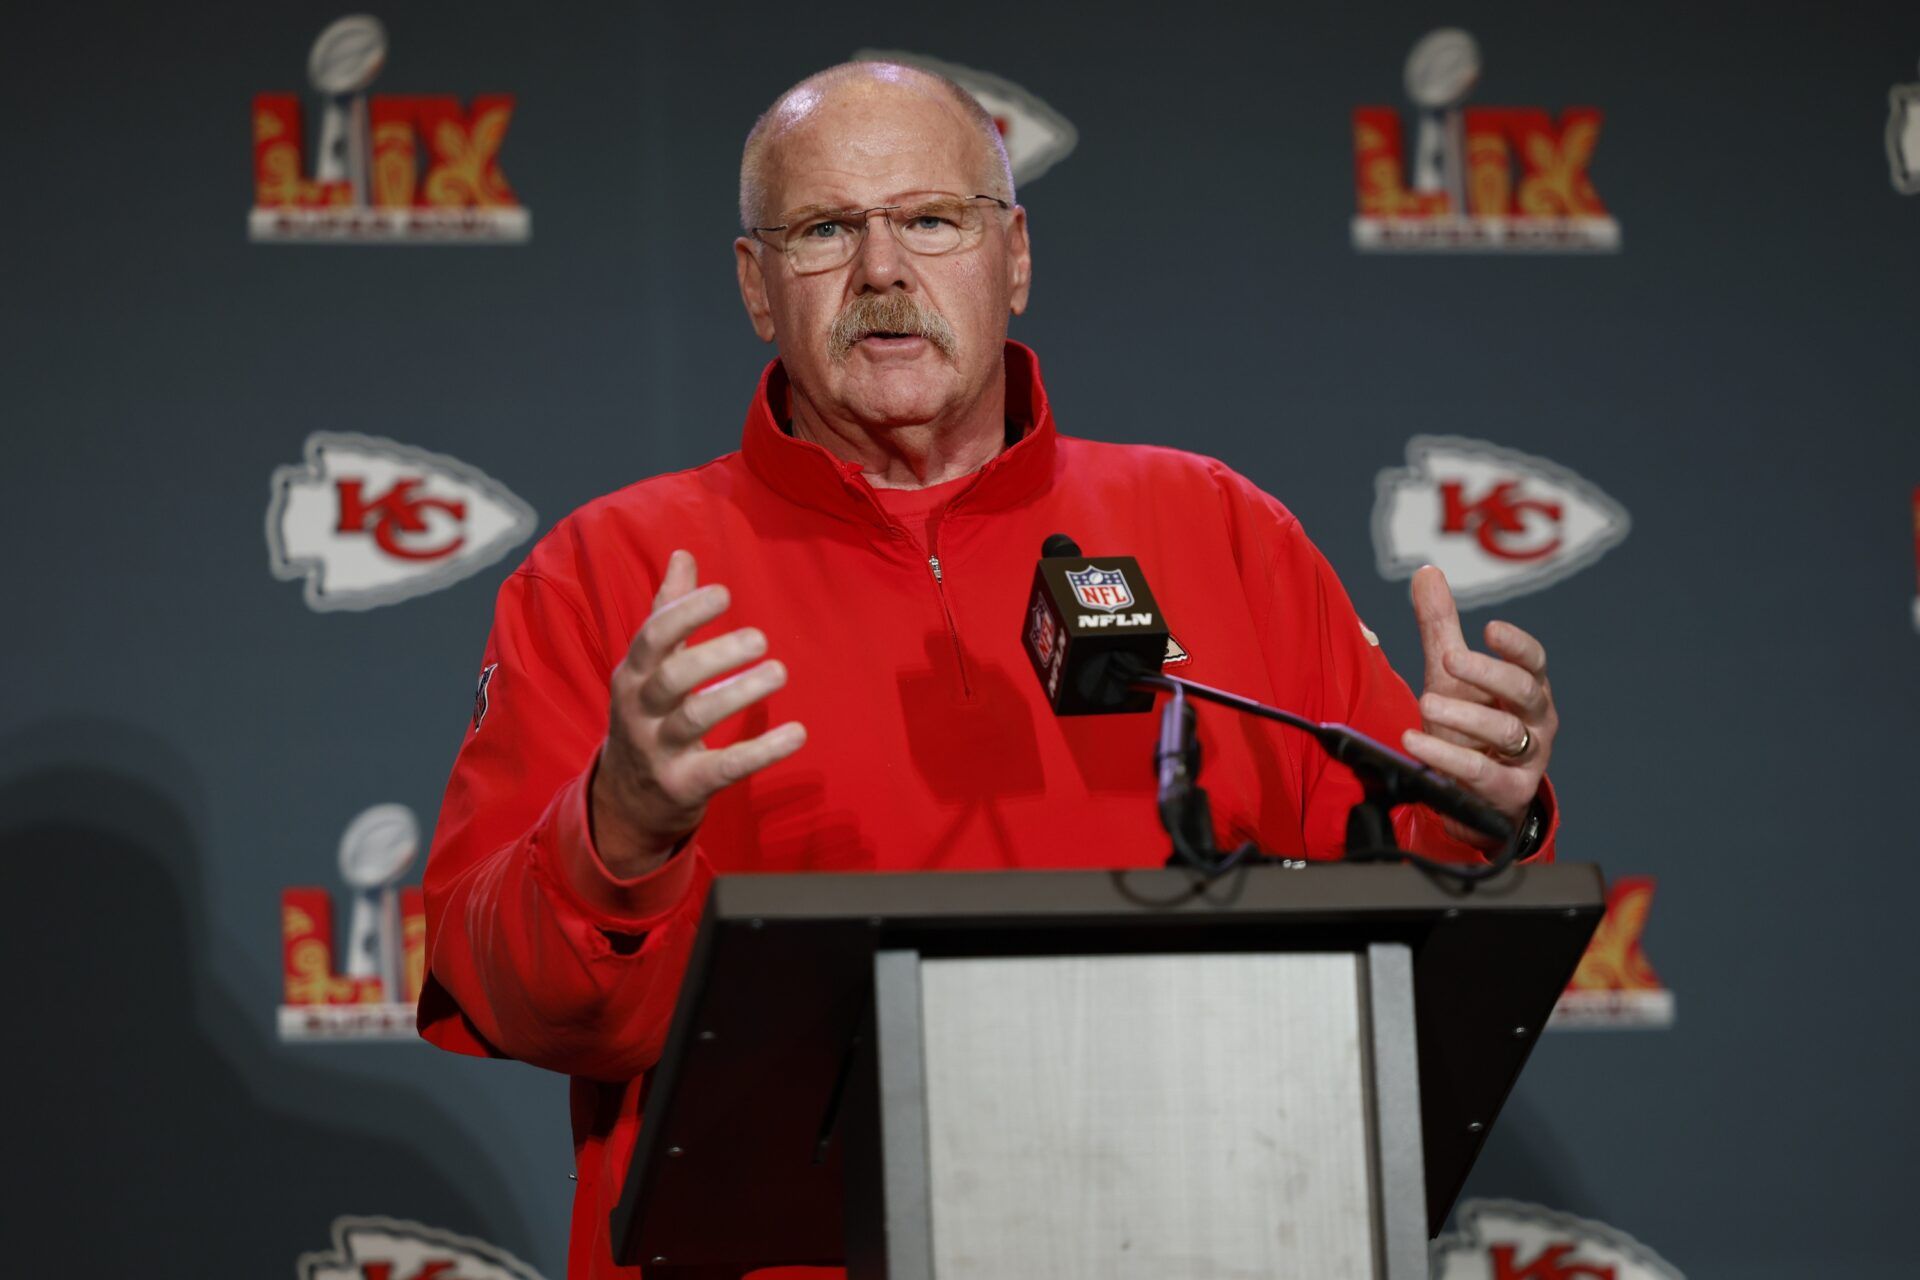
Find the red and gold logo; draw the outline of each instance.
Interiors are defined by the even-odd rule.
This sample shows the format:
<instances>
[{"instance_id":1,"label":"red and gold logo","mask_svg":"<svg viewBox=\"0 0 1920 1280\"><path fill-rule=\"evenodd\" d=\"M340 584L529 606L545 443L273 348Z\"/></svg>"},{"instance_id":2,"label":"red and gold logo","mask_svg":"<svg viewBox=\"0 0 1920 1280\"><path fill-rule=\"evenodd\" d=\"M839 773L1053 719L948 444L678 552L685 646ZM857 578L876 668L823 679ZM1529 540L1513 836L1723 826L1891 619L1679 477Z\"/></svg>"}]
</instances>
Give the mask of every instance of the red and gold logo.
<instances>
[{"instance_id":1,"label":"red and gold logo","mask_svg":"<svg viewBox=\"0 0 1920 1280\"><path fill-rule=\"evenodd\" d=\"M421 888L397 885L415 859L419 841L418 823L410 810L396 803L370 807L351 822L340 841L339 866L353 897L343 954L336 951L332 891L319 887L292 887L282 891L283 995L278 1016L281 1040L415 1039L415 1010L425 976L425 911Z\"/></svg>"},{"instance_id":2,"label":"red and gold logo","mask_svg":"<svg viewBox=\"0 0 1920 1280\"><path fill-rule=\"evenodd\" d=\"M1405 85L1419 115L1412 161L1405 154L1401 112L1390 106L1364 106L1353 113L1357 211L1351 228L1354 247L1360 251L1615 252L1620 248L1620 231L1595 189L1589 170L1601 131L1602 112L1590 107L1568 107L1556 118L1536 107L1466 107L1465 102L1480 78L1480 55L1472 35L1449 27L1431 32L1413 47L1405 67Z\"/></svg>"},{"instance_id":3,"label":"red and gold logo","mask_svg":"<svg viewBox=\"0 0 1920 1280\"><path fill-rule=\"evenodd\" d=\"M382 23L368 15L353 15L334 22L316 40L309 62L309 80L323 103L314 163L309 168L303 100L293 93L262 93L253 102L254 205L249 220L249 239L267 242L432 242L519 243L530 239L530 213L516 198L501 168L500 155L515 107L512 95L484 93L466 104L446 95L369 95L367 91L386 63L387 39Z\"/></svg>"},{"instance_id":4,"label":"red and gold logo","mask_svg":"<svg viewBox=\"0 0 1920 1280\"><path fill-rule=\"evenodd\" d=\"M1605 914L1572 978L1549 1019L1549 1029L1664 1029L1674 1024L1675 995L1662 984L1643 950L1642 938L1654 897L1655 879L1647 876L1619 878L1610 888Z\"/></svg>"}]
</instances>

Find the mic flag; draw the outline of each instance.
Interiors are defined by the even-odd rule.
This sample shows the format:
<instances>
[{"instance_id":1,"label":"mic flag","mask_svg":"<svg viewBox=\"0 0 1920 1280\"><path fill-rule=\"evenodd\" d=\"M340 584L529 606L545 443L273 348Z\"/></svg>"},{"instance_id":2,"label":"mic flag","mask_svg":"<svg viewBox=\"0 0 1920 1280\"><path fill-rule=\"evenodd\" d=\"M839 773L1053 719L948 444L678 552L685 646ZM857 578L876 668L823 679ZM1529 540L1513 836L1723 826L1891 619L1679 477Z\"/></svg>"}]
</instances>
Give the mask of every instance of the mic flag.
<instances>
[{"instance_id":1,"label":"mic flag","mask_svg":"<svg viewBox=\"0 0 1920 1280\"><path fill-rule=\"evenodd\" d=\"M1045 541L1032 585L1022 633L1023 645L1056 715L1098 714L1151 711L1155 691L1129 687L1131 677L1159 672L1167 649L1168 629L1135 558L1120 556L1087 556L1064 534L1053 534Z\"/></svg>"}]
</instances>

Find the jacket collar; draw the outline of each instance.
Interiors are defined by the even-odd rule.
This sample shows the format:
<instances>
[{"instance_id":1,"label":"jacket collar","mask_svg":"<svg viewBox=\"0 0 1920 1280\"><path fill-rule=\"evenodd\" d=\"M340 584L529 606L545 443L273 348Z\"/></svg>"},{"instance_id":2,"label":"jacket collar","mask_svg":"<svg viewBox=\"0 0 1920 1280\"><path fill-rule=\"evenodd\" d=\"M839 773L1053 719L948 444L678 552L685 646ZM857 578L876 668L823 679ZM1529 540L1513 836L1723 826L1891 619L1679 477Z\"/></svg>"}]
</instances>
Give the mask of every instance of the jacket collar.
<instances>
[{"instance_id":1,"label":"jacket collar","mask_svg":"<svg viewBox=\"0 0 1920 1280\"><path fill-rule=\"evenodd\" d=\"M741 451L749 468L763 483L793 502L846 519L886 526L888 521L856 463L844 461L817 444L788 436L774 407L786 402L787 377L777 358L766 366L746 418ZM1009 340L1005 343L1006 415L1020 434L1016 442L991 459L950 505L964 504L968 511L1002 510L1023 501L1051 481L1056 453L1056 434L1036 355L1023 344Z\"/></svg>"}]
</instances>

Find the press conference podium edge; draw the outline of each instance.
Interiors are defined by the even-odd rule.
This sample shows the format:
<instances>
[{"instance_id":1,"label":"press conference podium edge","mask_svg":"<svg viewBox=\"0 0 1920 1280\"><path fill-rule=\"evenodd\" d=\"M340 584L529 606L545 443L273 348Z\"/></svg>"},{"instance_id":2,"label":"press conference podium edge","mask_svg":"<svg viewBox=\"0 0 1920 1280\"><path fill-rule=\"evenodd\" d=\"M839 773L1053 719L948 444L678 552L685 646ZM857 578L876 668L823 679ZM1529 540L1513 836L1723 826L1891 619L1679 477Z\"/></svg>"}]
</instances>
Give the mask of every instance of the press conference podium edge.
<instances>
[{"instance_id":1,"label":"press conference podium edge","mask_svg":"<svg viewBox=\"0 0 1920 1280\"><path fill-rule=\"evenodd\" d=\"M615 1257L659 1277L714 1279L777 1263L855 1263L855 1274L884 1274L887 1194L879 1097L884 1086L881 1041L916 1085L922 1068L901 1026L918 1015L917 962L959 957L1353 954L1361 980L1378 983L1376 1033L1365 1071L1413 1070L1416 1048L1418 1083L1379 1091L1378 1108L1417 1107L1419 1125L1374 1122L1370 1157L1376 1211L1393 1199L1425 1202L1396 1212L1399 1265L1377 1267L1387 1277L1408 1273L1409 1239L1437 1234L1528 1054L1604 910L1598 869L1578 864L1519 867L1469 890L1401 865L1316 864L1245 869L1205 884L1178 870L748 875L715 879L663 1055L650 1080L633 1161L610 1224ZM1392 1198L1383 1191L1407 1129L1415 1129L1412 1171ZM927 1154L896 1137L888 1157L893 1171ZM924 1178L892 1198L919 1200L920 1231L928 1218ZM1394 1024L1394 965L1411 1008ZM875 1026L876 999L896 1012Z\"/></svg>"}]
</instances>

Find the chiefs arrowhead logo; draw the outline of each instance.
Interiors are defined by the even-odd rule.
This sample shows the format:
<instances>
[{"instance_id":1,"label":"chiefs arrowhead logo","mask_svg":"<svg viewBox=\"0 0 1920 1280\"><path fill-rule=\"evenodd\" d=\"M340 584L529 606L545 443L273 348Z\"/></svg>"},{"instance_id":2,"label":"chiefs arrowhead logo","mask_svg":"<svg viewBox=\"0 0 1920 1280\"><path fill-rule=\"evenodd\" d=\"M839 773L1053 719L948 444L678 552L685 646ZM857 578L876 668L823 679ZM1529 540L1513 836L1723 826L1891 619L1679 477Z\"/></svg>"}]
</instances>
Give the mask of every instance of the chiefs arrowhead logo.
<instances>
[{"instance_id":1,"label":"chiefs arrowhead logo","mask_svg":"<svg viewBox=\"0 0 1920 1280\"><path fill-rule=\"evenodd\" d=\"M541 1280L537 1271L495 1246L414 1222L380 1217L339 1217L332 1223L333 1248L330 1252L302 1254L296 1268L299 1280Z\"/></svg>"},{"instance_id":2,"label":"chiefs arrowhead logo","mask_svg":"<svg viewBox=\"0 0 1920 1280\"><path fill-rule=\"evenodd\" d=\"M533 532L537 516L523 501L479 470L452 458L372 436L322 432L308 436L304 464L276 469L265 527L273 574L285 580L304 579L306 604L317 611L364 610L441 589L494 563Z\"/></svg>"},{"instance_id":3,"label":"chiefs arrowhead logo","mask_svg":"<svg viewBox=\"0 0 1920 1280\"><path fill-rule=\"evenodd\" d=\"M1905 195L1920 194L1920 83L1897 84L1889 90L1889 115L1885 132L1885 142L1892 184L1896 191Z\"/></svg>"},{"instance_id":4,"label":"chiefs arrowhead logo","mask_svg":"<svg viewBox=\"0 0 1920 1280\"><path fill-rule=\"evenodd\" d=\"M1438 436L1415 436L1407 445L1407 467L1384 469L1376 479L1373 537L1380 572L1389 579L1408 578L1422 565L1430 563L1444 570L1461 607L1484 605L1541 589L1590 565L1626 537L1631 522L1624 508L1580 476L1550 461L1477 440Z\"/></svg>"},{"instance_id":5,"label":"chiefs arrowhead logo","mask_svg":"<svg viewBox=\"0 0 1920 1280\"><path fill-rule=\"evenodd\" d=\"M994 117L1008 152L1014 182L1020 185L1038 178L1070 153L1077 143L1077 130L1068 120L1028 90L996 75L909 52L862 49L852 55L855 61L881 61L919 67L951 79L972 94Z\"/></svg>"},{"instance_id":6,"label":"chiefs arrowhead logo","mask_svg":"<svg viewBox=\"0 0 1920 1280\"><path fill-rule=\"evenodd\" d=\"M1436 1238L1431 1247L1433 1280L1684 1280L1680 1272L1630 1236L1604 1224L1520 1202L1468 1200L1458 1208L1459 1232Z\"/></svg>"}]
</instances>

